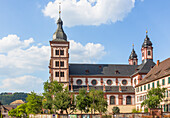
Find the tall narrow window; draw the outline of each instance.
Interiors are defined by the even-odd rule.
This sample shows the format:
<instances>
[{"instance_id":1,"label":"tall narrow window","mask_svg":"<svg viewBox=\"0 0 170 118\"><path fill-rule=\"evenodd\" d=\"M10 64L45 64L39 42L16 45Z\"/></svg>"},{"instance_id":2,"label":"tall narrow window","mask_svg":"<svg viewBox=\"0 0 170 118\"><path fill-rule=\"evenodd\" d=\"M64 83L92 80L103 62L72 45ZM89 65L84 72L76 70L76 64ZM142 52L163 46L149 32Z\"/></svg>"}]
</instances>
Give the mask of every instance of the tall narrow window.
<instances>
[{"instance_id":1,"label":"tall narrow window","mask_svg":"<svg viewBox=\"0 0 170 118\"><path fill-rule=\"evenodd\" d=\"M110 105L115 105L115 96L111 96L110 99Z\"/></svg>"},{"instance_id":2,"label":"tall narrow window","mask_svg":"<svg viewBox=\"0 0 170 118\"><path fill-rule=\"evenodd\" d=\"M55 55L59 55L59 50L55 50Z\"/></svg>"},{"instance_id":3,"label":"tall narrow window","mask_svg":"<svg viewBox=\"0 0 170 118\"><path fill-rule=\"evenodd\" d=\"M153 81L152 86L154 89L154 83Z\"/></svg>"},{"instance_id":4,"label":"tall narrow window","mask_svg":"<svg viewBox=\"0 0 170 118\"><path fill-rule=\"evenodd\" d=\"M59 61L56 61L55 66L58 67L59 67Z\"/></svg>"},{"instance_id":5,"label":"tall narrow window","mask_svg":"<svg viewBox=\"0 0 170 118\"><path fill-rule=\"evenodd\" d=\"M64 72L60 72L60 76L63 77L64 77Z\"/></svg>"},{"instance_id":6,"label":"tall narrow window","mask_svg":"<svg viewBox=\"0 0 170 118\"><path fill-rule=\"evenodd\" d=\"M64 61L60 61L60 66L63 67L64 67Z\"/></svg>"},{"instance_id":7,"label":"tall narrow window","mask_svg":"<svg viewBox=\"0 0 170 118\"><path fill-rule=\"evenodd\" d=\"M142 58L144 55L144 53L142 53Z\"/></svg>"},{"instance_id":8,"label":"tall narrow window","mask_svg":"<svg viewBox=\"0 0 170 118\"><path fill-rule=\"evenodd\" d=\"M146 90L146 85L144 85L144 90Z\"/></svg>"},{"instance_id":9,"label":"tall narrow window","mask_svg":"<svg viewBox=\"0 0 170 118\"><path fill-rule=\"evenodd\" d=\"M150 84L148 84L148 89L150 89Z\"/></svg>"},{"instance_id":10,"label":"tall narrow window","mask_svg":"<svg viewBox=\"0 0 170 118\"><path fill-rule=\"evenodd\" d=\"M150 51L148 51L148 55L150 55Z\"/></svg>"},{"instance_id":11,"label":"tall narrow window","mask_svg":"<svg viewBox=\"0 0 170 118\"><path fill-rule=\"evenodd\" d=\"M60 50L60 55L64 55L64 50Z\"/></svg>"},{"instance_id":12,"label":"tall narrow window","mask_svg":"<svg viewBox=\"0 0 170 118\"><path fill-rule=\"evenodd\" d=\"M159 86L159 81L157 81L157 86Z\"/></svg>"},{"instance_id":13,"label":"tall narrow window","mask_svg":"<svg viewBox=\"0 0 170 118\"><path fill-rule=\"evenodd\" d=\"M142 85L141 87L141 92L142 90Z\"/></svg>"},{"instance_id":14,"label":"tall narrow window","mask_svg":"<svg viewBox=\"0 0 170 118\"><path fill-rule=\"evenodd\" d=\"M55 77L59 77L59 72L55 72Z\"/></svg>"},{"instance_id":15,"label":"tall narrow window","mask_svg":"<svg viewBox=\"0 0 170 118\"><path fill-rule=\"evenodd\" d=\"M126 99L126 105L131 105L131 96L127 96Z\"/></svg>"},{"instance_id":16,"label":"tall narrow window","mask_svg":"<svg viewBox=\"0 0 170 118\"><path fill-rule=\"evenodd\" d=\"M170 84L170 76L168 79L168 84Z\"/></svg>"},{"instance_id":17,"label":"tall narrow window","mask_svg":"<svg viewBox=\"0 0 170 118\"><path fill-rule=\"evenodd\" d=\"M162 79L162 85L165 85L165 79Z\"/></svg>"}]
</instances>

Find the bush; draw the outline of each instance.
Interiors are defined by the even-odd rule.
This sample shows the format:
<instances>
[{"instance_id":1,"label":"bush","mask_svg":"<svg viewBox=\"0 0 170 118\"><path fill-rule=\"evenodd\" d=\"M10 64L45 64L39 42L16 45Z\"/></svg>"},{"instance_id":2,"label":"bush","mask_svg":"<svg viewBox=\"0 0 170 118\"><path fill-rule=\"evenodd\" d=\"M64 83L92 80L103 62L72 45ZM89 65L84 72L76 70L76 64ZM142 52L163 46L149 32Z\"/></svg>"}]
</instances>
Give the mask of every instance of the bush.
<instances>
[{"instance_id":1,"label":"bush","mask_svg":"<svg viewBox=\"0 0 170 118\"><path fill-rule=\"evenodd\" d=\"M102 118L112 118L112 115L102 115Z\"/></svg>"},{"instance_id":2,"label":"bush","mask_svg":"<svg viewBox=\"0 0 170 118\"><path fill-rule=\"evenodd\" d=\"M112 110L113 114L120 113L120 111L119 107L116 106L112 108Z\"/></svg>"},{"instance_id":3,"label":"bush","mask_svg":"<svg viewBox=\"0 0 170 118\"><path fill-rule=\"evenodd\" d=\"M132 109L132 113L139 113L142 112L135 109Z\"/></svg>"},{"instance_id":4,"label":"bush","mask_svg":"<svg viewBox=\"0 0 170 118\"><path fill-rule=\"evenodd\" d=\"M146 113L148 113L148 108L145 108L144 111Z\"/></svg>"}]
</instances>

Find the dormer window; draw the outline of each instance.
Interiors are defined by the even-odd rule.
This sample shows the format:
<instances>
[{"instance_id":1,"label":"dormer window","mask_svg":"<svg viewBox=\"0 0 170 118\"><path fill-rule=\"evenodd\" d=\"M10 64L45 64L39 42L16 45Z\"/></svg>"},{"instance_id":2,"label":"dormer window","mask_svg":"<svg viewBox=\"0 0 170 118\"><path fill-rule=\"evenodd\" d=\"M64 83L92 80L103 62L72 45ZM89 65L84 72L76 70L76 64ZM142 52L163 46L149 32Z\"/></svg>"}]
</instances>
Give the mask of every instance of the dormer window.
<instances>
[{"instance_id":1,"label":"dormer window","mask_svg":"<svg viewBox=\"0 0 170 118\"><path fill-rule=\"evenodd\" d=\"M89 74L89 70L85 70L86 74Z\"/></svg>"},{"instance_id":2,"label":"dormer window","mask_svg":"<svg viewBox=\"0 0 170 118\"><path fill-rule=\"evenodd\" d=\"M117 70L116 69L115 74L119 74L121 73Z\"/></svg>"}]
</instances>

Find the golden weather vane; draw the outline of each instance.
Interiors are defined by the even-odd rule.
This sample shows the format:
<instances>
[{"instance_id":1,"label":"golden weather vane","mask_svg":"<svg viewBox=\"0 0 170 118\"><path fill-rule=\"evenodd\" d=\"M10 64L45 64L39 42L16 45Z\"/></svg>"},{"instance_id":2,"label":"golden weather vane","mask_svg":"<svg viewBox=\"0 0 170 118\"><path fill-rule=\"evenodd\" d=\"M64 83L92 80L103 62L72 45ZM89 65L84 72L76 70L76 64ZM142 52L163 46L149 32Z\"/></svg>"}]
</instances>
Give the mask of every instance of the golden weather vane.
<instances>
[{"instance_id":1,"label":"golden weather vane","mask_svg":"<svg viewBox=\"0 0 170 118\"><path fill-rule=\"evenodd\" d=\"M61 19L61 2L59 2L59 16Z\"/></svg>"}]
</instances>

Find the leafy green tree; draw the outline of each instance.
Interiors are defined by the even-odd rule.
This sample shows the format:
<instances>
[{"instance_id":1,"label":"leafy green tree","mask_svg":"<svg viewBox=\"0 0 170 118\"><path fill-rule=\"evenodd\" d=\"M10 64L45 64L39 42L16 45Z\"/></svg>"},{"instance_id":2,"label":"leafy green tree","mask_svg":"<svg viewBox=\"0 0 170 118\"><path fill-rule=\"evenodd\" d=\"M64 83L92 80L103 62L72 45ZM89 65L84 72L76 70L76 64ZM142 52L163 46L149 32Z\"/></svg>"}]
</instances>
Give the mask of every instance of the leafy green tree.
<instances>
[{"instance_id":1,"label":"leafy green tree","mask_svg":"<svg viewBox=\"0 0 170 118\"><path fill-rule=\"evenodd\" d=\"M120 113L120 111L119 107L115 106L112 108L112 110L113 114Z\"/></svg>"},{"instance_id":2,"label":"leafy green tree","mask_svg":"<svg viewBox=\"0 0 170 118\"><path fill-rule=\"evenodd\" d=\"M85 89L81 89L80 88L79 93L76 97L76 105L77 109L81 111L82 114L83 110L86 114L87 113L89 112L90 105L92 104L92 100L89 95L86 91Z\"/></svg>"},{"instance_id":3,"label":"leafy green tree","mask_svg":"<svg viewBox=\"0 0 170 118\"><path fill-rule=\"evenodd\" d=\"M9 114L9 116L13 117L17 117L21 118L22 117L26 118L27 117L27 113L26 110L27 104L25 103L26 104L22 104L18 106L16 107L18 108L10 110L8 114Z\"/></svg>"},{"instance_id":4,"label":"leafy green tree","mask_svg":"<svg viewBox=\"0 0 170 118\"><path fill-rule=\"evenodd\" d=\"M63 111L66 111L67 115L68 113L68 109L69 109L74 105L74 101L71 100L73 100L71 95L67 88L62 91L58 92L57 93L54 97L54 106L55 110L61 110L61 113L63 113Z\"/></svg>"},{"instance_id":5,"label":"leafy green tree","mask_svg":"<svg viewBox=\"0 0 170 118\"><path fill-rule=\"evenodd\" d=\"M92 101L91 108L91 114L93 110L94 114L96 110L97 111L101 113L103 113L107 111L108 104L107 103L106 99L104 99L104 95L103 91L99 90L94 90L94 89L90 91L89 94L90 97Z\"/></svg>"},{"instance_id":6,"label":"leafy green tree","mask_svg":"<svg viewBox=\"0 0 170 118\"><path fill-rule=\"evenodd\" d=\"M44 109L49 109L50 111L51 113L52 111L52 110L54 106L53 107L54 101L54 95L55 97L57 93L63 91L63 84L60 84L56 81L50 82L46 81L48 82L44 82L44 90L43 97L44 95L43 106Z\"/></svg>"},{"instance_id":7,"label":"leafy green tree","mask_svg":"<svg viewBox=\"0 0 170 118\"><path fill-rule=\"evenodd\" d=\"M27 103L26 112L29 114L37 114L41 112L42 108L42 98L44 97L36 95L37 94L33 92L32 91L30 95L28 95L27 99L26 97Z\"/></svg>"},{"instance_id":8,"label":"leafy green tree","mask_svg":"<svg viewBox=\"0 0 170 118\"><path fill-rule=\"evenodd\" d=\"M147 95L147 99L144 100L141 104L141 106L146 106L148 108L157 108L160 103L161 101L162 103L162 101L165 96L165 94L164 96L166 88L160 88L160 86L156 87L158 88L152 88L152 89L148 91Z\"/></svg>"}]
</instances>

